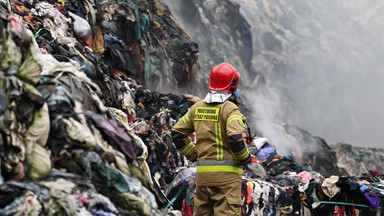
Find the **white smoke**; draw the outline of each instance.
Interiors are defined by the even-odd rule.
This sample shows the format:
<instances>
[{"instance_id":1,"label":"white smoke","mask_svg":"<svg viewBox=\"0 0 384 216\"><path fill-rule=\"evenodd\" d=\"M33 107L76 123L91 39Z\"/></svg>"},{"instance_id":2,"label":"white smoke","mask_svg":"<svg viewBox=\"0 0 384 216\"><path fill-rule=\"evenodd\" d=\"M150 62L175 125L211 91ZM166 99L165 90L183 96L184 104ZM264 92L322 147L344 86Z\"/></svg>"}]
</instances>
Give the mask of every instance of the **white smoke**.
<instances>
[{"instance_id":1,"label":"white smoke","mask_svg":"<svg viewBox=\"0 0 384 216\"><path fill-rule=\"evenodd\" d=\"M265 88L260 91L254 92L256 91L248 90L244 91L241 95L245 100L251 107L251 115L247 118L253 118L248 121L253 123L253 125L250 125L251 129L257 129L257 133L256 136L260 136L265 137L269 140L269 143L277 147L278 154L285 155L290 154L295 143L296 142L294 138L286 133L282 126L282 123L288 123L285 121L287 113L281 108L285 106L282 103L283 99L281 94L277 88Z\"/></svg>"},{"instance_id":2,"label":"white smoke","mask_svg":"<svg viewBox=\"0 0 384 216\"><path fill-rule=\"evenodd\" d=\"M280 68L273 68L268 71L262 71L266 76L267 80L265 93L254 93L252 88L244 91L258 120L255 126L261 133L275 144L281 146L289 146L293 143L274 127L285 122L289 124L296 125L308 131L312 134L323 138L330 144L342 141L356 146L381 147L384 139L384 134L381 130L384 119L383 106L384 84L384 63L381 59L384 53L383 25L384 3L378 0L373 0L368 2L363 0L326 1L262 1L270 5L243 0L233 0L241 5L240 12L250 21L255 50L254 61L263 48L261 37L265 32L274 34L281 42L282 52L274 53L278 60L289 66L282 73ZM184 4L176 0L164 0L169 6L175 16L192 36L200 34L192 24L197 24L194 15L181 16L189 10L180 10ZM200 58L209 58L210 54L200 50ZM201 68L206 72L212 68ZM244 83L251 81L243 79Z\"/></svg>"}]
</instances>

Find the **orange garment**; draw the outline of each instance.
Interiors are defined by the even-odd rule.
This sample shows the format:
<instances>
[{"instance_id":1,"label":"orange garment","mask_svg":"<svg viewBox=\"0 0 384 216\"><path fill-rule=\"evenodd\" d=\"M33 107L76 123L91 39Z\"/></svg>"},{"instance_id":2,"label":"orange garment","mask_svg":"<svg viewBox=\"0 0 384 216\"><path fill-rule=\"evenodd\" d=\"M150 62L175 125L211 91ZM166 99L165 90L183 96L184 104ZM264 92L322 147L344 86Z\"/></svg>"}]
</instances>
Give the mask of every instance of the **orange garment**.
<instances>
[{"instance_id":1,"label":"orange garment","mask_svg":"<svg viewBox=\"0 0 384 216\"><path fill-rule=\"evenodd\" d=\"M104 38L101 27L96 26L98 27L95 27L93 32L94 34L94 35L91 47L93 51L99 55L100 56L104 53L105 49L104 48Z\"/></svg>"}]
</instances>

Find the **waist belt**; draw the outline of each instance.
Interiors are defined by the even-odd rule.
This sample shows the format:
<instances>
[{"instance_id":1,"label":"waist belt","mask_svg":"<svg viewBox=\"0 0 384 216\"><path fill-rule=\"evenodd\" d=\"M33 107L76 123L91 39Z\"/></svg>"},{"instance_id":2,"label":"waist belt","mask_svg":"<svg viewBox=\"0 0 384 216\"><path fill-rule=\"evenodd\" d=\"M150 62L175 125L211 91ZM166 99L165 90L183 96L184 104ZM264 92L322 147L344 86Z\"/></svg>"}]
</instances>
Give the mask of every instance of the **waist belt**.
<instances>
[{"instance_id":1,"label":"waist belt","mask_svg":"<svg viewBox=\"0 0 384 216\"><path fill-rule=\"evenodd\" d=\"M242 174L243 172L242 166L238 164L234 163L236 162L232 160L200 160L196 162L197 167L196 168L196 172L232 172Z\"/></svg>"}]
</instances>

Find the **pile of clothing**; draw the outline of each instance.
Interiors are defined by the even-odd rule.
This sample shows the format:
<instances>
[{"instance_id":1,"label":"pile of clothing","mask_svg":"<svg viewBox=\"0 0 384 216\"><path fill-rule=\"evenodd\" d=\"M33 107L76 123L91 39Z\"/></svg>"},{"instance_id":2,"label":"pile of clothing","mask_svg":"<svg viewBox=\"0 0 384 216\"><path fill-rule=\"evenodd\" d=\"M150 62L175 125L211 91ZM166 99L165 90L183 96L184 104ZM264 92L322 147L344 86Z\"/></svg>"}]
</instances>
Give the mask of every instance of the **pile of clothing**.
<instances>
[{"instance_id":1,"label":"pile of clothing","mask_svg":"<svg viewBox=\"0 0 384 216\"><path fill-rule=\"evenodd\" d=\"M179 25L165 5L156 0L94 1L54 0L36 1L0 1L0 81L0 163L0 215L191 215L195 171L192 164L176 150L170 136L170 130L177 120L199 99L198 94L201 88L198 59L198 46ZM335 154L325 141L291 125L281 125L278 130L297 141L297 147L315 143L323 149L322 153L306 154L310 149L293 148L294 157L275 155L265 166L256 158L245 171L243 181L243 215L299 214L304 215L309 212L320 215L325 212L346 211L368 215L380 208L381 176L376 169L359 177L338 177ZM239 25L232 36L242 36L244 47L250 40L244 17L234 13ZM218 11L237 6L225 0L224 7L215 6ZM183 91L191 94L161 93L157 91L161 86L163 91ZM205 10L206 3L194 0L194 4ZM220 31L212 29L219 36Z\"/></svg>"},{"instance_id":2,"label":"pile of clothing","mask_svg":"<svg viewBox=\"0 0 384 216\"><path fill-rule=\"evenodd\" d=\"M181 165L190 165L174 148L166 131L198 98L192 95L161 94L147 89L142 85L157 87L163 85L192 92L199 74L194 72L197 62L198 47L175 21L170 12L157 1L13 1L0 2L0 63L1 69L0 102L1 166L0 211L2 215L181 215L166 205L170 202L161 190L171 177L170 170Z\"/></svg>"},{"instance_id":3,"label":"pile of clothing","mask_svg":"<svg viewBox=\"0 0 384 216\"><path fill-rule=\"evenodd\" d=\"M369 172L354 176L346 175L342 173L338 175L325 175L317 171L309 164L303 164L301 167L290 155L282 156L277 153L275 146L269 143L268 139L263 137L255 138L252 143L255 147L254 157L251 164L247 166L244 172L242 194L244 202L242 212L245 215L338 215L372 215L381 214L383 206L379 202L384 196L382 186L383 181L381 172L377 170L369 170Z\"/></svg>"},{"instance_id":4,"label":"pile of clothing","mask_svg":"<svg viewBox=\"0 0 384 216\"><path fill-rule=\"evenodd\" d=\"M267 140L264 138L258 138L256 143L259 149L253 158L251 163L245 167L242 179L242 199L243 203L241 211L241 215L263 216L267 215L286 216L292 215L311 216L319 216L330 215L334 216L357 215L382 215L384 193L384 176L379 170L371 170L367 173L363 173L357 176L337 175L325 176L318 172L314 171L311 166L299 166L291 157L278 155L275 147L267 142L260 143L260 139ZM174 201L172 203L175 209L179 209L185 216L192 216L192 206L193 192L195 188L195 168L179 168L176 178L166 187L165 194Z\"/></svg>"},{"instance_id":5,"label":"pile of clothing","mask_svg":"<svg viewBox=\"0 0 384 216\"><path fill-rule=\"evenodd\" d=\"M180 26L170 12L158 0L144 1L139 0L113 1L76 1L72 0L62 1L49 0L51 1L11 1L8 12L12 12L15 16L23 20L23 24L32 32L41 52L51 54L58 60L62 62L72 62L91 79L101 84L106 82L104 77L114 75L133 78L143 85L150 86L154 89L170 85L173 89L179 89L191 92L197 89L199 71L194 68L199 66L197 60L199 51L198 46ZM105 86L105 90L112 94L113 89Z\"/></svg>"},{"instance_id":6,"label":"pile of clothing","mask_svg":"<svg viewBox=\"0 0 384 216\"><path fill-rule=\"evenodd\" d=\"M378 186L383 179L376 178L367 180L366 176L357 178L353 177L342 177L336 176L324 177L315 172L303 171L299 173L285 173L286 178L297 183L289 185L276 184L273 180L269 181L264 181L257 179L251 179L247 178L243 179L242 196L243 200L242 215L314 215L318 216L331 215L337 216L352 215L381 215L383 206L381 200L383 199L382 186Z\"/></svg>"},{"instance_id":7,"label":"pile of clothing","mask_svg":"<svg viewBox=\"0 0 384 216\"><path fill-rule=\"evenodd\" d=\"M382 171L384 166L384 149L376 148L359 147L350 145L350 144L339 142L332 146L332 147L336 153L337 157L337 164L342 170L346 175L355 176L359 175L359 174L367 172L367 170L378 170Z\"/></svg>"}]
</instances>

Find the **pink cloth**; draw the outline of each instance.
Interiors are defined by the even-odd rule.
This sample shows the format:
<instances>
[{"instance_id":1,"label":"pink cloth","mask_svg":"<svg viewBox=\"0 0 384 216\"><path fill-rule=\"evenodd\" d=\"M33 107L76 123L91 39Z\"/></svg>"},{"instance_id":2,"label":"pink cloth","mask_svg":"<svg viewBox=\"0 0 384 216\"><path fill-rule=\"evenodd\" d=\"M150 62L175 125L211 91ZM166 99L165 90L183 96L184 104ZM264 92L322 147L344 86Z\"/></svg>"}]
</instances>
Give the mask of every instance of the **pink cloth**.
<instances>
[{"instance_id":1,"label":"pink cloth","mask_svg":"<svg viewBox=\"0 0 384 216\"><path fill-rule=\"evenodd\" d=\"M297 175L301 177L303 183L309 183L309 182L311 179L311 174L307 171L303 171L297 174Z\"/></svg>"},{"instance_id":2,"label":"pink cloth","mask_svg":"<svg viewBox=\"0 0 384 216\"><path fill-rule=\"evenodd\" d=\"M19 163L19 170L18 174L11 179L11 181L16 181L20 182L25 176L25 172L23 163L20 160Z\"/></svg>"}]
</instances>

